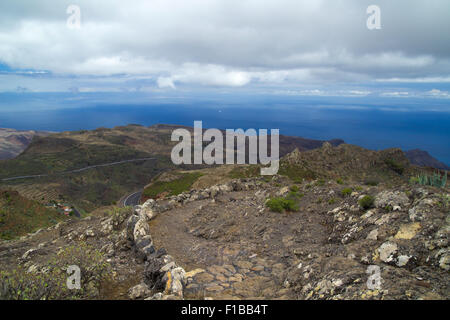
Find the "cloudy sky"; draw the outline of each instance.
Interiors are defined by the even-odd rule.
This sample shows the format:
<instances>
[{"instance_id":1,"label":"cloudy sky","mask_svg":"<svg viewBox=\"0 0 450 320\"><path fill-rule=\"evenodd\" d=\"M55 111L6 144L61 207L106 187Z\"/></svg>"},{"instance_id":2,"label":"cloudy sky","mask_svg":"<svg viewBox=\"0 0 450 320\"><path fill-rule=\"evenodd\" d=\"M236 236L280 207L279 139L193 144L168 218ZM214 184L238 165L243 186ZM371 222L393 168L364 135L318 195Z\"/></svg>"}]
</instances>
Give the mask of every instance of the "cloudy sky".
<instances>
[{"instance_id":1,"label":"cloudy sky","mask_svg":"<svg viewBox=\"0 0 450 320\"><path fill-rule=\"evenodd\" d=\"M446 0L263 0L62 0L1 0L0 5L0 92L117 92L128 91L172 93L182 91L236 90L291 95L341 95L345 96L420 97L450 99L450 1ZM365 10L374 3L381 8L381 30L369 30L365 24L369 16ZM73 4L79 6L81 13L81 28L75 29L67 27L68 7Z\"/></svg>"}]
</instances>

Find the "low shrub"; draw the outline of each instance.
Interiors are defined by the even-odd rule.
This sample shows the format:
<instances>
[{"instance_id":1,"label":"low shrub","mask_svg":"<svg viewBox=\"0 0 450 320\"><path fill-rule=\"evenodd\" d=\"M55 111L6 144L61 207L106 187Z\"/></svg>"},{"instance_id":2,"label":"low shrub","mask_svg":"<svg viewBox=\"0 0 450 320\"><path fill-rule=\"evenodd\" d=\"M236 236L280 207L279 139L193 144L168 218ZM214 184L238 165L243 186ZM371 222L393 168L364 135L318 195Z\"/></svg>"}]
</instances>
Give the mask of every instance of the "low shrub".
<instances>
[{"instance_id":1,"label":"low shrub","mask_svg":"<svg viewBox=\"0 0 450 320\"><path fill-rule=\"evenodd\" d=\"M358 202L361 207L366 210L372 207L373 207L374 201L374 197L367 195L365 196L358 201L360 202Z\"/></svg>"},{"instance_id":2,"label":"low shrub","mask_svg":"<svg viewBox=\"0 0 450 320\"><path fill-rule=\"evenodd\" d=\"M353 191L352 188L345 188L341 190L341 195L344 197L350 196Z\"/></svg>"},{"instance_id":3,"label":"low shrub","mask_svg":"<svg viewBox=\"0 0 450 320\"><path fill-rule=\"evenodd\" d=\"M283 197L279 197L275 198L271 198L267 201L266 205L270 210L276 212L293 211L297 211L300 209L299 208L295 201L291 199L281 198Z\"/></svg>"}]
</instances>

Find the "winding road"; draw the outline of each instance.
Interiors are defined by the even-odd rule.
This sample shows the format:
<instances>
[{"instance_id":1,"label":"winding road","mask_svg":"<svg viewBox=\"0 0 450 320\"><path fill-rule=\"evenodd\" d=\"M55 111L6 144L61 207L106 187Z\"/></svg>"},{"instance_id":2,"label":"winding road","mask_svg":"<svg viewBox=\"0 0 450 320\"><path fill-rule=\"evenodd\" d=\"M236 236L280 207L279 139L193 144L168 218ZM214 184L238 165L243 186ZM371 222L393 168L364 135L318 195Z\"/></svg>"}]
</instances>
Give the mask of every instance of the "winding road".
<instances>
[{"instance_id":1,"label":"winding road","mask_svg":"<svg viewBox=\"0 0 450 320\"><path fill-rule=\"evenodd\" d=\"M139 204L142 194L143 191L140 191L133 193L124 198L123 202L122 200L122 205L125 207L130 206L134 206Z\"/></svg>"},{"instance_id":2,"label":"winding road","mask_svg":"<svg viewBox=\"0 0 450 320\"><path fill-rule=\"evenodd\" d=\"M1 179L0 181L9 181L22 179L33 178L46 177L55 175L59 175L82 172L87 170L101 167L105 167L117 165L125 163L142 161L155 160L158 158L141 158L139 159L125 160L121 161L103 164L89 166L83 168L66 171L47 174L29 175L21 176L6 178Z\"/></svg>"}]
</instances>

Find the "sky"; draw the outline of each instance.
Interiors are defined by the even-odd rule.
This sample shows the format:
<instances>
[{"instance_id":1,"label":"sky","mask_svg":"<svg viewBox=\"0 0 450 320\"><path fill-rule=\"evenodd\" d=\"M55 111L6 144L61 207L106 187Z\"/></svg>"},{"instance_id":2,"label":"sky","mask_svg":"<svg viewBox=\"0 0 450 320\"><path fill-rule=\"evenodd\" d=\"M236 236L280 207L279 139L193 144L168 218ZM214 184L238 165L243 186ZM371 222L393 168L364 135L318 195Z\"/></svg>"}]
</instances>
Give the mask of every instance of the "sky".
<instances>
[{"instance_id":1,"label":"sky","mask_svg":"<svg viewBox=\"0 0 450 320\"><path fill-rule=\"evenodd\" d=\"M149 92L161 95L177 95L181 92L243 92L289 96L328 96L450 99L450 2L446 0L344 0L157 0L57 0L1 0L0 5L0 93L27 93L64 92L68 93L113 92ZM369 30L367 26L369 4L380 7L380 29ZM72 4L80 9L80 28L73 28L73 11L67 11Z\"/></svg>"}]
</instances>

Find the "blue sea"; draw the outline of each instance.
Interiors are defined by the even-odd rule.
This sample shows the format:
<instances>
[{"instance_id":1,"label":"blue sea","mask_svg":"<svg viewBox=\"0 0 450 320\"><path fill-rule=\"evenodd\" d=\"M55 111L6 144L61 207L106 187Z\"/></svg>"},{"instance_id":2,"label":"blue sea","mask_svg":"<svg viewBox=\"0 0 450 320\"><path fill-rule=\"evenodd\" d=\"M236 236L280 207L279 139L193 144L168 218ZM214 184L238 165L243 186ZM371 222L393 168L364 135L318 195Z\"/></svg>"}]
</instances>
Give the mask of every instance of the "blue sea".
<instances>
[{"instance_id":1,"label":"blue sea","mask_svg":"<svg viewBox=\"0 0 450 320\"><path fill-rule=\"evenodd\" d=\"M404 150L419 148L427 151L439 160L450 165L450 100L388 98L297 97L249 95L232 96L228 94L207 97L187 96L164 97L149 95L123 94L9 94L1 93L0 98L0 127L8 128L59 131L90 129L101 127L111 127L133 123L147 126L158 123L177 124L192 126L195 120L202 120L204 128L280 129L281 134L324 140L340 138L349 143L376 150L393 147L398 147Z\"/></svg>"}]
</instances>

